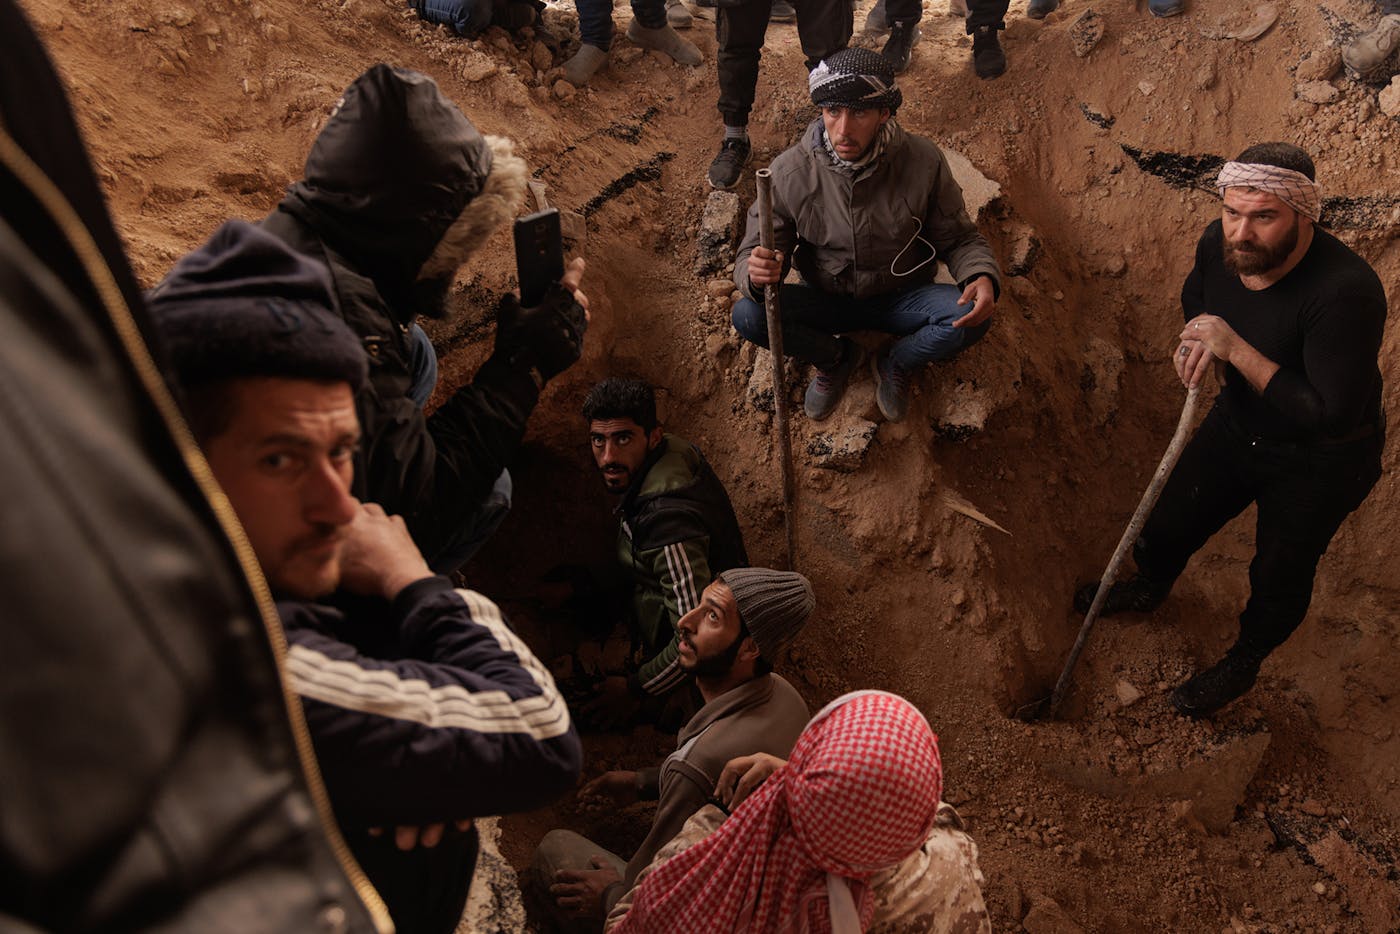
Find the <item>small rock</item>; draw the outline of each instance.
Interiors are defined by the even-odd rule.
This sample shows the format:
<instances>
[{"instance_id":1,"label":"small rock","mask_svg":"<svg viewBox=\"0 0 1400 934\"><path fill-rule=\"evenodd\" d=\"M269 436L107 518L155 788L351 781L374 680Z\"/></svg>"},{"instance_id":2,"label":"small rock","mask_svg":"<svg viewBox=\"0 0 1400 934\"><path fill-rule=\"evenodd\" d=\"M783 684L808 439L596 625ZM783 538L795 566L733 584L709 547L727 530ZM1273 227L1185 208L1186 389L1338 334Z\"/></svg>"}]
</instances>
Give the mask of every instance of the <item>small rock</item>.
<instances>
[{"instance_id":1,"label":"small rock","mask_svg":"<svg viewBox=\"0 0 1400 934\"><path fill-rule=\"evenodd\" d=\"M555 82L553 89L553 93L558 100L565 101L571 100L577 94L577 89L566 80L560 79Z\"/></svg>"},{"instance_id":2,"label":"small rock","mask_svg":"<svg viewBox=\"0 0 1400 934\"><path fill-rule=\"evenodd\" d=\"M832 431L816 435L808 445L808 453L817 467L844 473L854 472L861 466L865 455L874 439L878 426L873 422L864 419L856 418Z\"/></svg>"},{"instance_id":3,"label":"small rock","mask_svg":"<svg viewBox=\"0 0 1400 934\"><path fill-rule=\"evenodd\" d=\"M1130 706L1142 698L1142 692L1129 682L1121 679L1115 683L1115 692L1121 706L1126 707Z\"/></svg>"},{"instance_id":4,"label":"small rock","mask_svg":"<svg viewBox=\"0 0 1400 934\"><path fill-rule=\"evenodd\" d=\"M718 299L727 297L733 289L733 285L731 281L724 279L715 279L708 282L706 288L707 293L713 298Z\"/></svg>"},{"instance_id":5,"label":"small rock","mask_svg":"<svg viewBox=\"0 0 1400 934\"><path fill-rule=\"evenodd\" d=\"M1320 105L1333 103L1341 97L1341 92L1335 87L1324 81L1307 81L1298 83L1295 87L1295 96L1299 99L1311 103Z\"/></svg>"},{"instance_id":6,"label":"small rock","mask_svg":"<svg viewBox=\"0 0 1400 934\"><path fill-rule=\"evenodd\" d=\"M483 55L476 55L462 63L460 73L463 80L472 83L484 80L498 73L499 67L492 59Z\"/></svg>"},{"instance_id":7,"label":"small rock","mask_svg":"<svg viewBox=\"0 0 1400 934\"><path fill-rule=\"evenodd\" d=\"M1299 810L1314 817L1325 817L1327 813L1327 808L1315 799L1311 798L1306 798L1299 806Z\"/></svg>"},{"instance_id":8,"label":"small rock","mask_svg":"<svg viewBox=\"0 0 1400 934\"><path fill-rule=\"evenodd\" d=\"M1326 894L1327 889L1326 884L1320 881L1312 884L1312 891L1319 896Z\"/></svg>"},{"instance_id":9,"label":"small rock","mask_svg":"<svg viewBox=\"0 0 1400 934\"><path fill-rule=\"evenodd\" d=\"M1378 94L1378 104L1382 113L1393 118L1400 118L1400 76L1393 78L1390 84Z\"/></svg>"},{"instance_id":10,"label":"small rock","mask_svg":"<svg viewBox=\"0 0 1400 934\"><path fill-rule=\"evenodd\" d=\"M1084 58L1096 47L1103 38L1105 29L1104 20L1090 8L1080 15L1069 28L1069 34L1072 45L1072 51L1077 57Z\"/></svg>"},{"instance_id":11,"label":"small rock","mask_svg":"<svg viewBox=\"0 0 1400 934\"><path fill-rule=\"evenodd\" d=\"M1012 232L1012 241L1007 272L1008 276L1026 276L1032 269L1040 254L1041 243L1031 226L1017 225Z\"/></svg>"},{"instance_id":12,"label":"small rock","mask_svg":"<svg viewBox=\"0 0 1400 934\"><path fill-rule=\"evenodd\" d=\"M267 40L274 43L284 43L290 40L291 36L290 28L284 24L272 22L267 22L263 24L263 32Z\"/></svg>"},{"instance_id":13,"label":"small rock","mask_svg":"<svg viewBox=\"0 0 1400 934\"><path fill-rule=\"evenodd\" d=\"M543 72L549 70L553 63L553 55L547 46L542 42L537 41L533 45L531 51L531 63L537 70Z\"/></svg>"},{"instance_id":14,"label":"small rock","mask_svg":"<svg viewBox=\"0 0 1400 934\"><path fill-rule=\"evenodd\" d=\"M1213 89L1218 81L1218 70L1214 58L1208 58L1196 70L1193 77L1195 87L1201 91L1207 91Z\"/></svg>"},{"instance_id":15,"label":"small rock","mask_svg":"<svg viewBox=\"0 0 1400 934\"><path fill-rule=\"evenodd\" d=\"M730 191L712 191L708 197L702 214L700 229L697 239L696 273L700 275L708 275L726 267L734 258L733 244L738 234L741 212L741 203L737 193Z\"/></svg>"},{"instance_id":16,"label":"small rock","mask_svg":"<svg viewBox=\"0 0 1400 934\"><path fill-rule=\"evenodd\" d=\"M1342 67L1341 50L1331 46L1313 51L1302 59L1298 64L1295 75L1299 82L1328 81L1337 76Z\"/></svg>"}]
</instances>

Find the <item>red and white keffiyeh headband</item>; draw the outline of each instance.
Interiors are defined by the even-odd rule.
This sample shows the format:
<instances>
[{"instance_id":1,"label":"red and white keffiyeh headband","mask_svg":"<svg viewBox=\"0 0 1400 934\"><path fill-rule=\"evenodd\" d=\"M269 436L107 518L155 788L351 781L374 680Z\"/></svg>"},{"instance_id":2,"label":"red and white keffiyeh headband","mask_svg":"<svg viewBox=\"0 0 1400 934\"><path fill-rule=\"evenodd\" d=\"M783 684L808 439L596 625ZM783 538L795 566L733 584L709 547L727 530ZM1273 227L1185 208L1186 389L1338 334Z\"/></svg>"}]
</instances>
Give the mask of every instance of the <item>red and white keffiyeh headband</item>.
<instances>
[{"instance_id":1,"label":"red and white keffiyeh headband","mask_svg":"<svg viewBox=\"0 0 1400 934\"><path fill-rule=\"evenodd\" d=\"M904 699L881 691L861 691L839 698L814 717L797 741L787 766L775 773L710 836L662 864L643 880L629 912L614 929L614 934L713 934L798 932L805 934L856 934L867 929L874 912L873 898L864 881L881 869L897 864L922 844L933 825L942 789L941 763L936 738L922 714Z\"/></svg>"},{"instance_id":2,"label":"red and white keffiyeh headband","mask_svg":"<svg viewBox=\"0 0 1400 934\"><path fill-rule=\"evenodd\" d=\"M1317 183L1300 172L1272 165L1235 162L1231 161L1222 166L1215 185L1222 196L1227 188L1240 187L1250 188L1274 194L1300 214L1309 218L1315 222L1319 219L1321 210L1321 191Z\"/></svg>"}]
</instances>

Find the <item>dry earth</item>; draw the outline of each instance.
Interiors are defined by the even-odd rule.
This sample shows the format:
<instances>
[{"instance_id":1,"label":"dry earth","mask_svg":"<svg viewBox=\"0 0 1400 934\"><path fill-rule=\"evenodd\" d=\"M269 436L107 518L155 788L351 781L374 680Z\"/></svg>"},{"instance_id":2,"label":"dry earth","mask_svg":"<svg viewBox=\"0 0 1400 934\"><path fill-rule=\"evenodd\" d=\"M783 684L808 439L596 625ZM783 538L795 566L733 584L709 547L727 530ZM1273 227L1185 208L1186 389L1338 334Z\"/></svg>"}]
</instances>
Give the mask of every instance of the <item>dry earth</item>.
<instances>
[{"instance_id":1,"label":"dry earth","mask_svg":"<svg viewBox=\"0 0 1400 934\"><path fill-rule=\"evenodd\" d=\"M1253 529L1247 512L1194 560L1170 602L1153 617L1101 624L1082 665L1066 722L1025 726L1005 714L1048 690L1080 623L1067 606L1074 582L1098 575L1171 433L1183 397L1167 359L1179 321L1178 293L1199 231L1216 213L1214 196L1194 183L1211 163L1263 138L1296 140L1316 155L1337 233L1379 269L1393 303L1400 292L1400 125L1378 102L1379 88L1338 73L1337 45L1376 17L1369 0L1273 4L1279 20L1256 41L1217 38L1255 15L1224 0L1196 0L1186 16L1159 22L1125 0L1093 0L1105 35L1085 58L1074 55L1070 26L1092 4L1073 0L1040 25L1015 0L1005 40L1011 71L992 83L971 75L968 40L935 0L905 86L904 126L961 152L1000 189L979 220L1008 268L1013 267L989 338L927 379L906 424L874 426L871 386L858 382L836 421L818 431L796 419L803 568L818 584L820 612L783 669L815 706L851 687L877 686L905 693L925 710L942 738L949 791L979 841L996 927L1032 931L1388 931L1400 924L1396 828L1400 821L1400 733L1396 444L1388 445L1381 485L1341 531L1322 565L1310 619L1267 664L1256 691L1212 723L1189 724L1167 713L1165 690L1228 646L1246 590ZM474 584L530 619L542 571L564 560L605 559L612 533L575 413L588 384L605 373L638 373L662 387L671 429L701 444L730 489L756 561L779 554L782 530L768 400L749 390L756 356L728 327L727 290L694 273L706 167L718 137L712 64L688 71L618 41L613 63L589 91L555 93L557 54L498 32L468 43L421 24L399 0L24 0L63 73L138 273L149 284L228 216L257 219L276 203L341 89L368 65L382 59L431 73L484 131L512 136L562 206L586 211L594 323L584 361L545 392L517 473L517 506L490 555L469 571ZM456 321L434 331L448 388L466 379L489 348L492 297L514 283L505 235L458 282ZM787 146L810 116L793 26L772 27L753 127L759 165ZM554 810L506 822L503 850L519 864L543 828L564 820L622 846L639 823L576 813L567 801ZM665 738L595 739L588 771L654 758ZM1400 339L1392 322L1382 350L1388 408L1400 412ZM864 436L841 471L819 467L829 448ZM547 12L547 22L566 34L574 17L567 3ZM713 62L714 32L703 21L690 34ZM555 650L535 626L542 655Z\"/></svg>"}]
</instances>

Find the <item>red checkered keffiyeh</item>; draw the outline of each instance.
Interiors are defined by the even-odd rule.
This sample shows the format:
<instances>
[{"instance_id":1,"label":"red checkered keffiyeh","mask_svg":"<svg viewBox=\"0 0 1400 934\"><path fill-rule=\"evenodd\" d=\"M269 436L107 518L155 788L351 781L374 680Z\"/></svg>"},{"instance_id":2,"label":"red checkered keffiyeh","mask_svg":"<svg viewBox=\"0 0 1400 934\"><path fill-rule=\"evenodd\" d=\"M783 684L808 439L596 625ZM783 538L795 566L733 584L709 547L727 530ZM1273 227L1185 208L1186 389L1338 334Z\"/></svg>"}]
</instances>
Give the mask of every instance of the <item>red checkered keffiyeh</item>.
<instances>
[{"instance_id":1,"label":"red checkered keffiyeh","mask_svg":"<svg viewBox=\"0 0 1400 934\"><path fill-rule=\"evenodd\" d=\"M1321 195L1319 186L1305 175L1297 171L1266 164L1232 162L1223 165L1217 178L1217 188L1222 197L1227 188L1240 187L1255 189L1273 194L1300 214L1316 222L1320 218L1321 204Z\"/></svg>"},{"instance_id":2,"label":"red checkered keffiyeh","mask_svg":"<svg viewBox=\"0 0 1400 934\"><path fill-rule=\"evenodd\" d=\"M813 718L799 738L787 766L772 775L710 836L664 863L643 880L630 911L614 929L615 934L730 934L734 932L812 934L856 934L868 927L875 906L863 879L899 862L923 843L933 824L943 785L937 740L924 717L906 700L885 692L863 691L841 697Z\"/></svg>"}]
</instances>

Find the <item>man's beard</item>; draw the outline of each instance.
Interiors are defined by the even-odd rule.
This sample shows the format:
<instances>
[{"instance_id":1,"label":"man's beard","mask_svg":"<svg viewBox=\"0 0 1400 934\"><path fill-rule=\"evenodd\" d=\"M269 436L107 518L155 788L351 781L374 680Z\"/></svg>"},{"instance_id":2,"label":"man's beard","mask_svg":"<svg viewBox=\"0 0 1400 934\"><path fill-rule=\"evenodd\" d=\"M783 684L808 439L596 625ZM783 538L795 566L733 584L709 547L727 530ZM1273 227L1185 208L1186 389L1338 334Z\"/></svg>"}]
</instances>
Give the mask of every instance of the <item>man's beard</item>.
<instances>
[{"instance_id":1,"label":"man's beard","mask_svg":"<svg viewBox=\"0 0 1400 934\"><path fill-rule=\"evenodd\" d=\"M687 645L696 651L696 659L694 664L688 671L696 677L721 678L728 676L735 663L745 636L741 632L728 647L708 656L701 656L695 648L693 644L687 641Z\"/></svg>"},{"instance_id":2,"label":"man's beard","mask_svg":"<svg viewBox=\"0 0 1400 934\"><path fill-rule=\"evenodd\" d=\"M1234 244L1226 237L1222 244L1224 262L1228 270L1238 275L1257 275L1265 273L1282 265L1297 246L1300 226L1297 217L1284 239L1274 247L1248 246Z\"/></svg>"},{"instance_id":3,"label":"man's beard","mask_svg":"<svg viewBox=\"0 0 1400 934\"><path fill-rule=\"evenodd\" d=\"M447 297L455 276L446 276L435 278L417 280L412 286L409 293L410 309L416 313L439 321L447 316Z\"/></svg>"}]
</instances>

